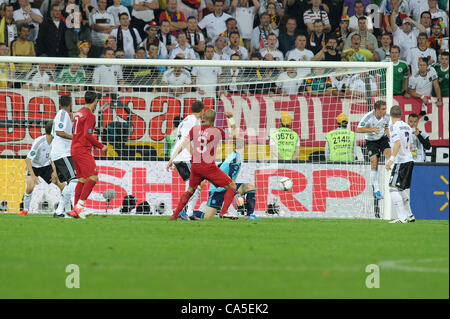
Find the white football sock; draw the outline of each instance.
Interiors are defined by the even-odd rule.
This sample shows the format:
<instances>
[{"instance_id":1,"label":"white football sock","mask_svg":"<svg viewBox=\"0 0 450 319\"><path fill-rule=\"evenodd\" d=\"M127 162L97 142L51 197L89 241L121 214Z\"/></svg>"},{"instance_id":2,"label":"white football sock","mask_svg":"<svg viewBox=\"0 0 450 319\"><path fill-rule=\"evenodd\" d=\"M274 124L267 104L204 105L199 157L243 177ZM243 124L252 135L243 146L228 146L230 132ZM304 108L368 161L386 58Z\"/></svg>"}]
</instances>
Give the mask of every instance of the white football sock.
<instances>
[{"instance_id":1,"label":"white football sock","mask_svg":"<svg viewBox=\"0 0 450 319\"><path fill-rule=\"evenodd\" d=\"M401 195L399 191L396 189L390 189L390 192L392 203L396 210L398 219L402 220L406 220L409 214L408 213L403 204L403 200Z\"/></svg>"},{"instance_id":2,"label":"white football sock","mask_svg":"<svg viewBox=\"0 0 450 319\"><path fill-rule=\"evenodd\" d=\"M197 202L199 197L201 188L198 186L194 193L191 197L188 203L187 208L187 214L188 216L192 216Z\"/></svg>"},{"instance_id":3,"label":"white football sock","mask_svg":"<svg viewBox=\"0 0 450 319\"><path fill-rule=\"evenodd\" d=\"M408 189L401 191L400 194L402 198L403 202L404 209L408 212L408 216L409 216L413 215L412 211L411 211L409 195L409 189Z\"/></svg>"},{"instance_id":4,"label":"white football sock","mask_svg":"<svg viewBox=\"0 0 450 319\"><path fill-rule=\"evenodd\" d=\"M25 193L24 192L23 204L24 210L27 210L28 211L30 206L32 195L32 193L29 194Z\"/></svg>"},{"instance_id":5,"label":"white football sock","mask_svg":"<svg viewBox=\"0 0 450 319\"><path fill-rule=\"evenodd\" d=\"M375 193L379 191L378 175L378 171L376 170L371 170L370 175L372 185Z\"/></svg>"},{"instance_id":6,"label":"white football sock","mask_svg":"<svg viewBox=\"0 0 450 319\"><path fill-rule=\"evenodd\" d=\"M67 185L66 185L61 194L61 199L59 203L55 213L58 214L62 214L65 212L69 212L71 209L71 199L74 195L76 184L76 182L71 182Z\"/></svg>"}]
</instances>

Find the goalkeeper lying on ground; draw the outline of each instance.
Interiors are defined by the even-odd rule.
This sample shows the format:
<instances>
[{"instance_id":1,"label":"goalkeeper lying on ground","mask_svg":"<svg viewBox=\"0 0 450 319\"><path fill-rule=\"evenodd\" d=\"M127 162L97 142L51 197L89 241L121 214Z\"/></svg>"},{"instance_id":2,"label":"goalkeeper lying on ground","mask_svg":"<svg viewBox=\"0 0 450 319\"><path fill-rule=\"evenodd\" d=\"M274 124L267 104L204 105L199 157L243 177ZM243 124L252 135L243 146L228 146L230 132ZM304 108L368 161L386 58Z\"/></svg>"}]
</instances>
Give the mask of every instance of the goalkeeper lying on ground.
<instances>
[{"instance_id":1,"label":"goalkeeper lying on ground","mask_svg":"<svg viewBox=\"0 0 450 319\"><path fill-rule=\"evenodd\" d=\"M202 211L204 206L202 203L200 210L195 210L191 219L212 219L216 214L216 212L222 208L223 203L226 190L225 188L218 188L211 184L210 184L208 201L206 204L206 211ZM237 147L218 167L235 181L240 171L242 164L242 153L244 149L243 146L244 145L243 140L236 140L236 147L239 143L239 148ZM244 204L237 202L237 206L245 205L246 214L245 219L259 220L260 219L253 214L255 205L255 188L253 184L247 183L236 183L236 193L242 196L245 195L246 199ZM181 211L180 216L185 213L185 211Z\"/></svg>"}]
</instances>

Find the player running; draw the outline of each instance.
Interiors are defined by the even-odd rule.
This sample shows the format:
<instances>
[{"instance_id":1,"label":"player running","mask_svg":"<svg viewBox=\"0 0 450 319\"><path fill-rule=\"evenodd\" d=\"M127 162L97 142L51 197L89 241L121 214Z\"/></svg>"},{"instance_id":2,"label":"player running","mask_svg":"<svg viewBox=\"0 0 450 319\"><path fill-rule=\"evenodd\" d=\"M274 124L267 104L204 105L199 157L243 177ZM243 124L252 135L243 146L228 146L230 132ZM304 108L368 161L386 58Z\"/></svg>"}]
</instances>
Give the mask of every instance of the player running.
<instances>
[{"instance_id":1,"label":"player running","mask_svg":"<svg viewBox=\"0 0 450 319\"><path fill-rule=\"evenodd\" d=\"M222 217L226 214L236 192L236 185L230 177L217 166L215 162L217 146L221 140L225 140L225 130L213 126L216 118L216 112L210 109L205 112L202 125L197 125L192 128L179 147L176 148L165 170L169 171L173 164L173 159L183 150L189 146L192 151L191 170L188 189L182 196L175 211L170 219L175 221L197 188L204 179L208 180L217 187L222 187L227 188L224 197L224 202L219 217ZM231 112L227 112L226 115L232 129L232 137L236 136L236 126Z\"/></svg>"},{"instance_id":2,"label":"player running","mask_svg":"<svg viewBox=\"0 0 450 319\"><path fill-rule=\"evenodd\" d=\"M93 114L99 99L98 93L91 91L87 91L84 96L85 100L85 106L78 111L74 118L74 123L73 136L71 148L71 154L77 174L78 180L75 190L75 206L73 210L67 214L75 218L86 218L86 213L84 210L84 204L98 180L98 175L95 160L91 153L93 145L106 153L107 147L100 143L94 135L94 128L96 124L95 114Z\"/></svg>"},{"instance_id":3,"label":"player running","mask_svg":"<svg viewBox=\"0 0 450 319\"><path fill-rule=\"evenodd\" d=\"M389 189L393 206L394 206L397 212L398 218L389 223L406 223L416 221L411 211L408 190L410 187L414 162L414 161L411 151L411 140L413 132L409 125L401 120L402 111L400 106L396 105L391 108L390 115L392 120L392 124L389 129L390 131L390 140L393 146L392 156L389 159L385 166L388 171L392 169L389 184Z\"/></svg>"},{"instance_id":4,"label":"player running","mask_svg":"<svg viewBox=\"0 0 450 319\"><path fill-rule=\"evenodd\" d=\"M71 211L71 202L77 182L76 178L75 167L71 155L72 133L72 121L71 117L72 107L72 98L68 95L62 95L59 99L60 109L57 113L53 121L52 133L53 137L52 147L50 156L52 161L54 164L58 178L61 183L65 183L65 186L61 194L61 199L53 216L56 217L65 217L64 211L67 212Z\"/></svg>"},{"instance_id":5,"label":"player running","mask_svg":"<svg viewBox=\"0 0 450 319\"><path fill-rule=\"evenodd\" d=\"M391 155L391 151L389 143L389 129L388 129L390 118L388 113L387 115L387 109L386 102L379 100L374 104L374 110L364 115L357 128L357 133L366 133L365 136L366 145L371 165L371 172L370 176L374 193L377 200L384 199L379 188L378 177L378 159L383 153L385 158L389 158Z\"/></svg>"},{"instance_id":6,"label":"player running","mask_svg":"<svg viewBox=\"0 0 450 319\"><path fill-rule=\"evenodd\" d=\"M26 189L23 198L23 209L18 215L24 216L28 214L32 196L35 185L40 183L39 177L42 177L44 181L48 184L52 182L62 189L64 185L58 182L55 168L50 159L53 137L51 134L53 121L50 121L45 124L45 134L35 139L29 152L26 159Z\"/></svg>"},{"instance_id":7,"label":"player running","mask_svg":"<svg viewBox=\"0 0 450 319\"><path fill-rule=\"evenodd\" d=\"M204 104L200 101L194 101L191 106L192 114L183 119L179 125L178 128L176 140L176 143L173 149L174 150L181 145L184 139L188 136L191 129L196 125L200 125L204 107ZM191 172L191 162L192 156L188 149L183 149L179 155L174 158L174 165L178 172L180 176L186 184L186 191L189 186L189 180ZM201 190L202 185L199 185L188 203L187 214L188 216L192 216L193 212Z\"/></svg>"}]
</instances>

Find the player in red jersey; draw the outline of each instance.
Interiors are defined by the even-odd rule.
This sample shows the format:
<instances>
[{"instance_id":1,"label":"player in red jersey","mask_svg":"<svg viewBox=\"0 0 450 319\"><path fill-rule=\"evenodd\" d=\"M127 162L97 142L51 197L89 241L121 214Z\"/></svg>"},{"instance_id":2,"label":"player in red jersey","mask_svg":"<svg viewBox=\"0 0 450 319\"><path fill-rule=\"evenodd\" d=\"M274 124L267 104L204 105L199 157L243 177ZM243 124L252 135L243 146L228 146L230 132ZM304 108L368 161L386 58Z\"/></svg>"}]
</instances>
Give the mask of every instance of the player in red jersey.
<instances>
[{"instance_id":1,"label":"player in red jersey","mask_svg":"<svg viewBox=\"0 0 450 319\"><path fill-rule=\"evenodd\" d=\"M85 218L87 213L83 212L85 202L89 196L98 180L98 174L94 158L91 153L93 145L103 151L107 151L107 147L100 143L94 135L94 128L96 124L95 116L93 113L99 99L98 93L88 90L85 94L85 106L80 109L74 117L73 134L71 149L71 156L73 160L78 180L75 190L75 206L73 210L67 214L76 218Z\"/></svg>"},{"instance_id":2,"label":"player in red jersey","mask_svg":"<svg viewBox=\"0 0 450 319\"><path fill-rule=\"evenodd\" d=\"M176 220L179 214L201 182L206 179L212 183L217 187L223 187L227 189L224 198L224 202L219 217L223 217L227 212L236 192L236 185L232 179L215 164L217 146L221 140L225 140L225 130L213 126L215 122L216 114L214 110L210 109L205 112L202 125L195 125L179 147L175 149L167 166L166 170L169 171L173 164L173 160L185 147L189 147L192 154L191 165L191 173L189 181L189 188L182 196L175 211L170 220ZM230 137L236 136L236 126L231 112L227 112L226 116L232 128L232 133Z\"/></svg>"}]
</instances>

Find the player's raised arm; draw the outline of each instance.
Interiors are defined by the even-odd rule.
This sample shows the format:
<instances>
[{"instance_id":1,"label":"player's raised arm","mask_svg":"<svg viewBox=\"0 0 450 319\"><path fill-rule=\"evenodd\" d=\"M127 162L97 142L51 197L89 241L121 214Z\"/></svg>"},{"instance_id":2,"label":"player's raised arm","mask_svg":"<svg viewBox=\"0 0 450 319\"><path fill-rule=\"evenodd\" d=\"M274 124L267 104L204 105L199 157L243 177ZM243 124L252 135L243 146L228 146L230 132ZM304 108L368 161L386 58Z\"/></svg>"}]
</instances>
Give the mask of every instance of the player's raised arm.
<instances>
[{"instance_id":1,"label":"player's raised arm","mask_svg":"<svg viewBox=\"0 0 450 319\"><path fill-rule=\"evenodd\" d=\"M229 124L230 124L231 129L230 136L234 138L238 136L237 128L235 122L233 115L231 112L225 112L225 115Z\"/></svg>"}]
</instances>

